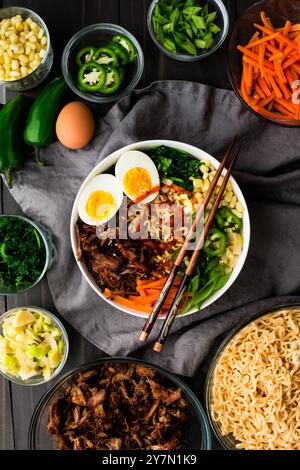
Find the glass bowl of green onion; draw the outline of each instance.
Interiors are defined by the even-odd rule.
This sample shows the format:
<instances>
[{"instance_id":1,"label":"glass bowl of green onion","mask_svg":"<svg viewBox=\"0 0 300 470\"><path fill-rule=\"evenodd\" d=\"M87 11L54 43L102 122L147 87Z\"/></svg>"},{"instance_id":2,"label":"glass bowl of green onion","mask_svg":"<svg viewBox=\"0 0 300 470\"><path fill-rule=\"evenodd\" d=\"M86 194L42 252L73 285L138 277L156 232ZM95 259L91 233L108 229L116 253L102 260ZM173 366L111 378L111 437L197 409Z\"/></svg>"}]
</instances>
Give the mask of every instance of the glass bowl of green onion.
<instances>
[{"instance_id":1,"label":"glass bowl of green onion","mask_svg":"<svg viewBox=\"0 0 300 470\"><path fill-rule=\"evenodd\" d=\"M41 280L54 261L56 255L55 248L52 241L52 235L45 227L25 217L17 215L0 215L0 295L13 295L22 293L29 290Z\"/></svg>"},{"instance_id":2,"label":"glass bowl of green onion","mask_svg":"<svg viewBox=\"0 0 300 470\"><path fill-rule=\"evenodd\" d=\"M206 58L212 54L222 45L226 38L229 28L229 18L227 10L222 0L153 0L149 8L147 20L149 32L153 41L162 52L171 58L182 61L195 61Z\"/></svg>"}]
</instances>

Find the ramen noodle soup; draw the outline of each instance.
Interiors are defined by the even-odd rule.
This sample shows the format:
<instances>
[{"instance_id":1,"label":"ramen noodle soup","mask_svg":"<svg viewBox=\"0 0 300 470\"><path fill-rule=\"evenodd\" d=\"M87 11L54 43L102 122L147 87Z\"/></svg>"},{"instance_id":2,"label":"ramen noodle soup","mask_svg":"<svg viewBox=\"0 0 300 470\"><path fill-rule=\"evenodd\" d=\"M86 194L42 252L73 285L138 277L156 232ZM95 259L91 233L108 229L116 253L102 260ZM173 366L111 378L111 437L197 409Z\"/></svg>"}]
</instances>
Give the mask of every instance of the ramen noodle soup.
<instances>
[{"instance_id":1,"label":"ramen noodle soup","mask_svg":"<svg viewBox=\"0 0 300 470\"><path fill-rule=\"evenodd\" d=\"M237 443L235 448L250 450L300 450L300 309L291 308L262 316L244 327L232 338L222 352L216 364L213 377L211 410L212 418L223 436L233 437Z\"/></svg>"}]
</instances>

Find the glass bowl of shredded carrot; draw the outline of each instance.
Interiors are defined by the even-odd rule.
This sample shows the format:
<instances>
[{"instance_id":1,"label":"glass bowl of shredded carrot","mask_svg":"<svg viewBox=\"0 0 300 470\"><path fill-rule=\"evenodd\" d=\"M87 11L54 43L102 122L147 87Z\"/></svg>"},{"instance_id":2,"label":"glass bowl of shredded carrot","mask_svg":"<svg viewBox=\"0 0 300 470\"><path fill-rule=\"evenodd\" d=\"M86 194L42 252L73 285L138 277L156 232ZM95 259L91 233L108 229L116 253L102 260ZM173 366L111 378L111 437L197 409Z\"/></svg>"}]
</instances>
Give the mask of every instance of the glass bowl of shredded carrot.
<instances>
[{"instance_id":1,"label":"glass bowl of shredded carrot","mask_svg":"<svg viewBox=\"0 0 300 470\"><path fill-rule=\"evenodd\" d=\"M249 9L235 25L228 44L227 59L227 71L234 91L247 108L257 116L273 124L288 127L300 127L300 5L299 0L267 0L258 3Z\"/></svg>"}]
</instances>

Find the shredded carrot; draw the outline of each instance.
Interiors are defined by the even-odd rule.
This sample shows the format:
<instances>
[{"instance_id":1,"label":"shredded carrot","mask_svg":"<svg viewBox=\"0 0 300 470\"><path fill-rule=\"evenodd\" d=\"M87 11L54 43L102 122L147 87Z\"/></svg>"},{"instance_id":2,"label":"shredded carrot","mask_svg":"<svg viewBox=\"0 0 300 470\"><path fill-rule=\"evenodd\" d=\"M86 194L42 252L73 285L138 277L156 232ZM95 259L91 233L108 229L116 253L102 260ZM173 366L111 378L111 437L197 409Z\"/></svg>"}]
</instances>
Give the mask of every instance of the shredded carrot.
<instances>
[{"instance_id":1,"label":"shredded carrot","mask_svg":"<svg viewBox=\"0 0 300 470\"><path fill-rule=\"evenodd\" d=\"M272 39L278 38L280 35L281 34L277 32L270 35L266 36L253 42L248 44L246 47L248 49L253 47L256 46L263 44L263 43Z\"/></svg>"},{"instance_id":2,"label":"shredded carrot","mask_svg":"<svg viewBox=\"0 0 300 470\"><path fill-rule=\"evenodd\" d=\"M267 18L265 12L263 11L261 11L261 15L260 13L261 19L262 21L265 26L273 30L273 27L269 18Z\"/></svg>"},{"instance_id":3,"label":"shredded carrot","mask_svg":"<svg viewBox=\"0 0 300 470\"><path fill-rule=\"evenodd\" d=\"M265 96L269 97L272 93L267 84L265 79L260 77L259 76L258 81L259 85L263 92L264 92Z\"/></svg>"},{"instance_id":4,"label":"shredded carrot","mask_svg":"<svg viewBox=\"0 0 300 470\"><path fill-rule=\"evenodd\" d=\"M269 104L275 97L275 93L273 92L272 91L271 95L262 100L259 100L257 104L261 107L263 107L263 108ZM257 103L253 102L254 105Z\"/></svg>"},{"instance_id":5,"label":"shredded carrot","mask_svg":"<svg viewBox=\"0 0 300 470\"><path fill-rule=\"evenodd\" d=\"M258 59L259 57L259 67L260 73L262 78L264 78L266 75L264 67L265 49L265 45L263 44L261 44L259 48Z\"/></svg>"},{"instance_id":6,"label":"shredded carrot","mask_svg":"<svg viewBox=\"0 0 300 470\"><path fill-rule=\"evenodd\" d=\"M278 98L274 101L276 101L290 112L293 114L295 113L295 106L290 102L282 98Z\"/></svg>"},{"instance_id":7,"label":"shredded carrot","mask_svg":"<svg viewBox=\"0 0 300 470\"><path fill-rule=\"evenodd\" d=\"M284 62L283 61L282 68L284 70L299 61L300 57L298 54L292 56Z\"/></svg>"},{"instance_id":8,"label":"shredded carrot","mask_svg":"<svg viewBox=\"0 0 300 470\"><path fill-rule=\"evenodd\" d=\"M268 60L272 62L276 60L281 60L283 59L283 55L282 52L279 52L275 53L268 58Z\"/></svg>"},{"instance_id":9,"label":"shredded carrot","mask_svg":"<svg viewBox=\"0 0 300 470\"><path fill-rule=\"evenodd\" d=\"M291 118L293 119L295 116L295 114L291 113L288 111L281 105L275 100L274 105L275 108L283 114L287 115Z\"/></svg>"},{"instance_id":10,"label":"shredded carrot","mask_svg":"<svg viewBox=\"0 0 300 470\"><path fill-rule=\"evenodd\" d=\"M283 96L279 87L276 83L274 78L271 76L269 76L269 79L272 87L275 93L276 97L282 98L282 96Z\"/></svg>"},{"instance_id":11,"label":"shredded carrot","mask_svg":"<svg viewBox=\"0 0 300 470\"><path fill-rule=\"evenodd\" d=\"M275 28L263 10L260 15L262 24L253 23L256 29L247 45L238 45L237 48L242 54L243 65L241 78L240 93L245 102L261 115L272 119L284 121L300 120L300 105L293 104L293 98L295 90L295 81L300 79L300 23L294 24L288 19L281 28Z\"/></svg>"}]
</instances>

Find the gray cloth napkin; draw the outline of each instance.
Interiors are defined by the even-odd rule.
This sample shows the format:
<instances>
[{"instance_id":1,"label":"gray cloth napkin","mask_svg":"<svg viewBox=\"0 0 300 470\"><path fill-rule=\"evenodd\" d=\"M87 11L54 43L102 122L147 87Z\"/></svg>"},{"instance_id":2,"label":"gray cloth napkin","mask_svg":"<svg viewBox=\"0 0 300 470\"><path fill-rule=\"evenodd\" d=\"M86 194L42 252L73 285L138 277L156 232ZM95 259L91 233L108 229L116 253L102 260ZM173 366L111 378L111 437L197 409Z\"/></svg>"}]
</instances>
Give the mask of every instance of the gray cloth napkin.
<instances>
[{"instance_id":1,"label":"gray cloth napkin","mask_svg":"<svg viewBox=\"0 0 300 470\"><path fill-rule=\"evenodd\" d=\"M138 90L120 101L99 123L95 137L88 147L77 151L68 150L57 142L42 151L42 157L50 163L50 167L39 169L33 162L28 160L23 170L16 175L12 194L28 216L42 223L52 231L58 251L58 260L48 273L48 279L56 306L65 319L86 338L110 355L126 355L135 354L185 375L193 375L222 335L244 319L264 308L288 302L300 300L300 279L299 272L300 250L300 167L299 163L300 147L299 130L276 127L263 122L247 111L232 92L183 81L164 81L155 83L144 89ZM243 145L236 167L235 175L246 198L250 212L252 230L249 254L241 274L227 293L210 307L188 317L176 319L170 336L162 354L158 355L152 351L152 345L158 333L160 321L155 327L148 343L145 347L136 339L145 321L123 313L111 307L98 297L82 276L71 251L69 228L70 215L75 196L83 180L98 162L117 149L130 143L148 139L169 139L181 141L200 147L220 159L234 134L238 134Z\"/></svg>"}]
</instances>

